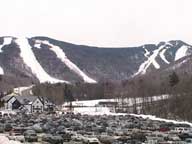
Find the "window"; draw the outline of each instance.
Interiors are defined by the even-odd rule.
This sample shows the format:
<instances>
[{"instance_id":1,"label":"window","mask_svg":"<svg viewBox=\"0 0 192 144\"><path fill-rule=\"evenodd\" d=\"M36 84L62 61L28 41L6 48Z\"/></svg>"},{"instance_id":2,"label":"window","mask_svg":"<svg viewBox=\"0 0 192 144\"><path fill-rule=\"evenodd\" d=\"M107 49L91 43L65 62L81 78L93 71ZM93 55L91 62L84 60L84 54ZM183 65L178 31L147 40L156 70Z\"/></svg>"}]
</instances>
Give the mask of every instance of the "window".
<instances>
[{"instance_id":1,"label":"window","mask_svg":"<svg viewBox=\"0 0 192 144\"><path fill-rule=\"evenodd\" d=\"M34 105L32 108L34 109L31 111L35 112L34 108L35 109Z\"/></svg>"}]
</instances>

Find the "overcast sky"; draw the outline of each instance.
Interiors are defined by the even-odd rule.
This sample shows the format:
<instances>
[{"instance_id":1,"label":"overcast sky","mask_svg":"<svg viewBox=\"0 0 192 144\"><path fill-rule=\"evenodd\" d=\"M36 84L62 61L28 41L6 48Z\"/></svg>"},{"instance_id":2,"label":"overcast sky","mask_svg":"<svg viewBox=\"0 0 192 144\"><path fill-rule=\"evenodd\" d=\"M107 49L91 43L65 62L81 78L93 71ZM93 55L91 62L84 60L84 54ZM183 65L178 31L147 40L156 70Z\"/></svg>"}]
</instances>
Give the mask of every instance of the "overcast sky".
<instances>
[{"instance_id":1,"label":"overcast sky","mask_svg":"<svg viewBox=\"0 0 192 144\"><path fill-rule=\"evenodd\" d=\"M20 36L25 36L29 37L38 35L47 36L61 40L71 42L78 44L82 44L108 47L113 46L134 46L146 43L155 43L159 41L165 41L175 39L180 39L189 43L192 44L192 0L0 0L0 35L3 36L7 35Z\"/></svg>"}]
</instances>

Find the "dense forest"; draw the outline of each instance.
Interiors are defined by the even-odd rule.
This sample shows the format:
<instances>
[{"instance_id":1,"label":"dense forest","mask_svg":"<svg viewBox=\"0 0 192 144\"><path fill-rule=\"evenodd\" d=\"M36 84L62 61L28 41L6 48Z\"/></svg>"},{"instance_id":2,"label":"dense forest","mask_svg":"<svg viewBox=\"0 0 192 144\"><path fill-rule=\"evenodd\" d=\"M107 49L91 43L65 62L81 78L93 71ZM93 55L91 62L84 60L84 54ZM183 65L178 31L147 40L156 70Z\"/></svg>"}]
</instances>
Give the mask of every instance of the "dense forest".
<instances>
[{"instance_id":1,"label":"dense forest","mask_svg":"<svg viewBox=\"0 0 192 144\"><path fill-rule=\"evenodd\" d=\"M55 104L62 104L64 101L83 100L104 99L117 98L125 99L123 98L136 98L138 97L143 98L142 110L139 112L144 114L153 114L161 117L188 120L192 120L192 107L191 103L192 99L192 91L191 93L192 85L192 77L185 75L179 76L176 71L172 71L166 75L158 75L153 74L153 73L133 78L128 80L120 81L111 81L107 80L99 83L93 84L83 83L67 84L63 84L59 83L55 84L46 83L37 85L33 87L33 91L34 95L38 95L45 96L52 100ZM145 99L154 96L160 96L164 94L169 95L169 99L164 99L157 102L146 102L145 104ZM135 108L135 113L139 113Z\"/></svg>"}]
</instances>

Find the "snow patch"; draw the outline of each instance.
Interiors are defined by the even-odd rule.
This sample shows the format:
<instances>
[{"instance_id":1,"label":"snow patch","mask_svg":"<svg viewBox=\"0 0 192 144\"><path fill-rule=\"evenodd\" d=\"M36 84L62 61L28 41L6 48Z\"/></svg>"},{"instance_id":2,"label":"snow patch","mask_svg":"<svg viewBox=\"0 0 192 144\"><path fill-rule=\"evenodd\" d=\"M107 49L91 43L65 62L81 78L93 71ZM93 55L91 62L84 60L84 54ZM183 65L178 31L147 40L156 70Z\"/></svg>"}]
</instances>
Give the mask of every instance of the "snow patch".
<instances>
[{"instance_id":1,"label":"snow patch","mask_svg":"<svg viewBox=\"0 0 192 144\"><path fill-rule=\"evenodd\" d=\"M155 116L151 115L150 115L136 114L129 114L136 117L141 117L145 119L149 119L153 120L158 121L170 122L176 124L187 124L191 126L192 126L192 123L184 121L169 120L167 119L159 118Z\"/></svg>"},{"instance_id":2,"label":"snow patch","mask_svg":"<svg viewBox=\"0 0 192 144\"><path fill-rule=\"evenodd\" d=\"M144 56L148 58L150 54L150 52L146 49L144 47L145 52Z\"/></svg>"},{"instance_id":3,"label":"snow patch","mask_svg":"<svg viewBox=\"0 0 192 144\"><path fill-rule=\"evenodd\" d=\"M37 49L41 49L41 44L37 43L35 43L34 47L39 48Z\"/></svg>"},{"instance_id":4,"label":"snow patch","mask_svg":"<svg viewBox=\"0 0 192 144\"><path fill-rule=\"evenodd\" d=\"M31 86L23 87L18 87L13 89L13 92L17 94L21 95L23 91L29 90L29 92L32 96L33 94L32 89L34 85L29 85Z\"/></svg>"},{"instance_id":5,"label":"snow patch","mask_svg":"<svg viewBox=\"0 0 192 144\"><path fill-rule=\"evenodd\" d=\"M4 71L2 67L0 67L0 75L3 75L4 73Z\"/></svg>"},{"instance_id":6,"label":"snow patch","mask_svg":"<svg viewBox=\"0 0 192 144\"><path fill-rule=\"evenodd\" d=\"M48 82L55 83L60 82L64 82L68 83L67 81L59 80L50 76L49 75L42 67L37 60L32 50L31 46L30 46L27 38L19 38L14 41L18 44L18 45L20 49L20 55L23 59L26 65L31 69L33 74L35 74L37 78L38 78L41 83Z\"/></svg>"},{"instance_id":7,"label":"snow patch","mask_svg":"<svg viewBox=\"0 0 192 144\"><path fill-rule=\"evenodd\" d=\"M101 115L105 114L110 115L126 115L123 113L115 113L112 109L108 107L104 107L98 104L101 102L115 102L119 103L119 104L123 102L125 104L130 107L134 105L136 101L136 104L141 104L143 102L143 98L139 97L135 99L134 98L116 99L102 99L92 100L78 101L74 101L72 102L73 110L74 113L78 113L92 115ZM145 102L158 101L169 98L169 95L164 94L164 95L150 97L146 97L144 100ZM69 102L65 102L62 106L62 110L64 111L67 110L67 109L70 104Z\"/></svg>"},{"instance_id":8,"label":"snow patch","mask_svg":"<svg viewBox=\"0 0 192 144\"><path fill-rule=\"evenodd\" d=\"M6 45L7 45L11 44L12 40L12 38L10 37L4 37L3 40L4 40L2 45L0 45L0 53L2 53L2 48ZM0 75L3 75L4 73L4 71L2 67L0 67Z\"/></svg>"},{"instance_id":9,"label":"snow patch","mask_svg":"<svg viewBox=\"0 0 192 144\"><path fill-rule=\"evenodd\" d=\"M98 105L100 101L101 102L121 102L122 99L99 99L95 100L91 100L77 101L73 101L72 104L74 106L79 106L90 107L94 107ZM158 101L164 99L168 99L169 97L169 95L166 94L162 95L149 97L145 97L145 102L156 101ZM134 105L135 98L125 98L124 97L123 102L128 104L130 106ZM143 102L143 98L139 97L137 98L136 99L136 103L139 104ZM65 106L69 105L69 103L67 102L62 105Z\"/></svg>"},{"instance_id":10,"label":"snow patch","mask_svg":"<svg viewBox=\"0 0 192 144\"><path fill-rule=\"evenodd\" d=\"M6 136L2 135L0 135L0 144L21 144L21 142L17 141L9 140Z\"/></svg>"},{"instance_id":11,"label":"snow patch","mask_svg":"<svg viewBox=\"0 0 192 144\"><path fill-rule=\"evenodd\" d=\"M74 108L74 113L77 114L78 113L92 115L111 115L114 113L110 112L110 109L106 107L77 107L79 108Z\"/></svg>"},{"instance_id":12,"label":"snow patch","mask_svg":"<svg viewBox=\"0 0 192 144\"><path fill-rule=\"evenodd\" d=\"M40 49L41 49L41 41L39 40L35 40L35 42L34 47Z\"/></svg>"},{"instance_id":13,"label":"snow patch","mask_svg":"<svg viewBox=\"0 0 192 144\"><path fill-rule=\"evenodd\" d=\"M167 44L166 45L171 47L174 46L170 41L165 43Z\"/></svg>"},{"instance_id":14,"label":"snow patch","mask_svg":"<svg viewBox=\"0 0 192 144\"><path fill-rule=\"evenodd\" d=\"M77 101L73 101L72 104L74 106L80 106L93 107L99 104L99 102L114 102L118 100L114 99L98 99L96 100L91 100ZM63 106L67 106L69 104L67 102L63 104Z\"/></svg>"},{"instance_id":15,"label":"snow patch","mask_svg":"<svg viewBox=\"0 0 192 144\"><path fill-rule=\"evenodd\" d=\"M163 49L160 53L160 56L165 63L170 64L170 63L165 57L165 55L164 55L167 49Z\"/></svg>"},{"instance_id":16,"label":"snow patch","mask_svg":"<svg viewBox=\"0 0 192 144\"><path fill-rule=\"evenodd\" d=\"M164 46L165 45L159 47L159 49L155 50L154 51L154 52L149 59L150 59L150 63L152 63L157 70L158 68L159 70L160 66L156 61L155 59L159 53L164 47ZM147 66L147 68L148 68L148 67Z\"/></svg>"},{"instance_id":17,"label":"snow patch","mask_svg":"<svg viewBox=\"0 0 192 144\"><path fill-rule=\"evenodd\" d=\"M131 115L137 117L141 117L145 119L149 119L157 121L171 122L175 124L187 124L191 126L192 126L192 123L191 123L184 121L171 120L167 119L159 118L155 116L150 115L136 114L117 113L111 112L109 108L107 107L96 107L99 103L100 102L106 102L108 101L113 102L117 102L117 99L99 99L97 100L78 101L74 102L71 103L75 106L81 106L79 107L75 107L74 109L74 113L78 113L92 115L105 115L103 114L110 115ZM169 98L169 95L163 94L165 95L155 96L148 98L148 100L152 99L152 101L156 101ZM130 103L132 103L131 102L133 98L129 98L125 101ZM138 103L142 102L142 98L137 98L137 103ZM67 105L66 103L62 106L66 106ZM129 104L132 105L134 104ZM82 107L83 106L85 107Z\"/></svg>"},{"instance_id":18,"label":"snow patch","mask_svg":"<svg viewBox=\"0 0 192 144\"><path fill-rule=\"evenodd\" d=\"M4 37L4 39L3 37L4 41L2 45L0 45L0 52L2 52L2 48L6 45L7 45L11 44L12 40L12 38L10 37Z\"/></svg>"},{"instance_id":19,"label":"snow patch","mask_svg":"<svg viewBox=\"0 0 192 144\"><path fill-rule=\"evenodd\" d=\"M186 46L182 46L182 47L178 49L175 55L175 61L176 61L182 58L183 57L185 57L188 49L190 47Z\"/></svg>"},{"instance_id":20,"label":"snow patch","mask_svg":"<svg viewBox=\"0 0 192 144\"><path fill-rule=\"evenodd\" d=\"M59 47L49 43L48 41L44 41L41 43L43 43L50 46L50 50L54 52L61 61L65 64L73 71L81 77L82 77L85 82L90 83L95 83L97 82L93 79L87 76L84 72L80 70L80 68L68 59L66 55L63 50Z\"/></svg>"}]
</instances>

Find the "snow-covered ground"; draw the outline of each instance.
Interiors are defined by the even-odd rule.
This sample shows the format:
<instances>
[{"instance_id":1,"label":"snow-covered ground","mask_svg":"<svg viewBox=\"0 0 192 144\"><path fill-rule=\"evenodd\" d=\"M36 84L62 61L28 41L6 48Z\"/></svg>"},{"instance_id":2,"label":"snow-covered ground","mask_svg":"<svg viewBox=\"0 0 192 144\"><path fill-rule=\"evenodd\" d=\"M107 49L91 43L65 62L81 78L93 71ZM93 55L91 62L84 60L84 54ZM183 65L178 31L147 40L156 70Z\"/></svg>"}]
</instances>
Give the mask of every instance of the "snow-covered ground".
<instances>
[{"instance_id":1,"label":"snow-covered ground","mask_svg":"<svg viewBox=\"0 0 192 144\"><path fill-rule=\"evenodd\" d=\"M142 101L147 102L151 102L152 100L152 102L161 100L166 99L170 98L169 97L169 95L161 95L159 96L148 97L142 98L140 97L135 99L133 98L129 98L123 99L123 103L125 103L129 106L133 106L135 103L136 101L136 104L140 104L144 102ZM121 101L120 99L119 101Z\"/></svg>"},{"instance_id":2,"label":"snow-covered ground","mask_svg":"<svg viewBox=\"0 0 192 144\"><path fill-rule=\"evenodd\" d=\"M110 110L110 108L106 107L98 107L96 106L100 103L98 102L105 102L109 101L111 102L115 102L118 100L114 99L101 99L97 100L81 101L76 101L71 103L75 106L85 106L83 107L75 107L74 109L74 113L78 113L92 115L105 115L103 114L110 115L128 115L125 113L115 113ZM192 123L184 121L181 121L171 120L159 118L155 116L150 115L136 114L127 114L130 115L138 117L141 117L145 119L148 119L160 121L171 122L177 124L187 124L191 126L192 126ZM146 100L151 101L156 101L164 99L166 99L170 96L166 95L161 95L163 96L155 96ZM125 102L130 102L129 105L133 105L133 99L131 98L124 101ZM142 102L142 98L139 98L136 100L138 104ZM63 105L63 109L65 109L64 106L66 106L69 104L67 103L66 103Z\"/></svg>"},{"instance_id":3,"label":"snow-covered ground","mask_svg":"<svg viewBox=\"0 0 192 144\"><path fill-rule=\"evenodd\" d=\"M33 92L32 94L32 89L34 85L29 85L31 86L22 87L18 87L13 89L13 92L21 95L23 91L30 90L30 93L32 96Z\"/></svg>"},{"instance_id":4,"label":"snow-covered ground","mask_svg":"<svg viewBox=\"0 0 192 144\"><path fill-rule=\"evenodd\" d=\"M64 52L61 48L48 42L49 41L42 41L40 42L42 43L50 46L50 50L54 52L61 61L70 69L81 77L83 77L81 78L85 81L83 82L92 83L96 83L96 81L88 76L76 65L70 60L68 58ZM37 41L36 45L34 45L38 48L40 47L39 43L40 41Z\"/></svg>"},{"instance_id":5,"label":"snow-covered ground","mask_svg":"<svg viewBox=\"0 0 192 144\"><path fill-rule=\"evenodd\" d=\"M0 45L0 54L2 52L2 48L7 45L11 44L12 38L13 37L4 37L3 41L4 39L4 41L2 45ZM0 67L0 74L3 75L4 73L4 71L2 67Z\"/></svg>"},{"instance_id":6,"label":"snow-covered ground","mask_svg":"<svg viewBox=\"0 0 192 144\"><path fill-rule=\"evenodd\" d=\"M168 64L170 64L170 63L165 57L165 55L164 55L167 49L163 49L160 53L160 56L163 61Z\"/></svg>"},{"instance_id":7,"label":"snow-covered ground","mask_svg":"<svg viewBox=\"0 0 192 144\"><path fill-rule=\"evenodd\" d=\"M92 115L105 115L103 114L109 115L113 115L114 113L110 111L110 109L106 107L80 107L78 108L74 108L74 113L78 113Z\"/></svg>"},{"instance_id":8,"label":"snow-covered ground","mask_svg":"<svg viewBox=\"0 0 192 144\"><path fill-rule=\"evenodd\" d=\"M20 49L20 55L23 59L23 60L25 63L31 70L36 76L39 80L39 81L43 83L44 82L52 82L50 83L64 82L69 83L66 81L60 80L52 77L44 70L36 58L34 54L30 45L29 44L28 39L24 37L25 38L19 38L15 40L17 41L15 41L18 45Z\"/></svg>"},{"instance_id":9,"label":"snow-covered ground","mask_svg":"<svg viewBox=\"0 0 192 144\"><path fill-rule=\"evenodd\" d=\"M150 54L150 53L145 47L144 45L143 48L145 51L145 52L144 56L148 58Z\"/></svg>"},{"instance_id":10,"label":"snow-covered ground","mask_svg":"<svg viewBox=\"0 0 192 144\"><path fill-rule=\"evenodd\" d=\"M41 49L41 42L36 40L35 45L34 43L34 47L39 48L37 49Z\"/></svg>"},{"instance_id":11,"label":"snow-covered ground","mask_svg":"<svg viewBox=\"0 0 192 144\"><path fill-rule=\"evenodd\" d=\"M110 115L113 114L117 114L112 112L111 108L106 107L102 107L98 105L100 101L101 102L116 102L121 103L123 101L124 104L126 104L126 106L130 106L130 107L134 105L136 101L136 104L141 104L143 102L143 98L136 98L136 100L133 98L127 98L125 99L103 99L95 100L77 101L73 101L72 104L74 107L74 112L77 113L88 114L93 115L106 114ZM164 99L166 99L170 96L168 95L162 95L160 96L146 97L145 100L145 102L158 101ZM69 106L69 102L68 104L67 102L62 105L62 110L66 110L67 109L66 106Z\"/></svg>"},{"instance_id":12,"label":"snow-covered ground","mask_svg":"<svg viewBox=\"0 0 192 144\"><path fill-rule=\"evenodd\" d=\"M135 100L134 98L125 98L123 99L101 99L93 100L77 101L73 101L72 104L73 106L77 106L92 107L96 106L100 103L98 102L121 102L121 100L124 100L122 101L130 106L132 106L134 104ZM159 101L160 100L169 98L169 95L165 95L167 94L163 95L150 97L145 97L145 102L155 101ZM143 102L143 98L139 97L137 98L136 99L136 103L138 104ZM67 102L63 104L63 106L67 106L69 103L68 104Z\"/></svg>"},{"instance_id":13,"label":"snow-covered ground","mask_svg":"<svg viewBox=\"0 0 192 144\"><path fill-rule=\"evenodd\" d=\"M0 135L0 144L23 144L21 142L17 141L9 140L6 136L2 135Z\"/></svg>"},{"instance_id":14,"label":"snow-covered ground","mask_svg":"<svg viewBox=\"0 0 192 144\"><path fill-rule=\"evenodd\" d=\"M4 37L3 41L4 39L4 41L2 45L0 45L0 52L2 52L2 48L6 45L7 45L11 44L12 40L12 37Z\"/></svg>"},{"instance_id":15,"label":"snow-covered ground","mask_svg":"<svg viewBox=\"0 0 192 144\"><path fill-rule=\"evenodd\" d=\"M2 108L1 107L0 112L3 116L4 114L11 115L16 115L16 112L12 110L6 110Z\"/></svg>"},{"instance_id":16,"label":"snow-covered ground","mask_svg":"<svg viewBox=\"0 0 192 144\"><path fill-rule=\"evenodd\" d=\"M156 58L161 50L165 47L163 46L165 45L161 46L156 50L154 52L149 58L149 63L146 67L146 70L152 62L152 64L153 64L156 69L159 69L160 67L161 66L157 63Z\"/></svg>"},{"instance_id":17,"label":"snow-covered ground","mask_svg":"<svg viewBox=\"0 0 192 144\"><path fill-rule=\"evenodd\" d=\"M99 102L110 102L108 101L113 102L118 101L115 99L99 99L97 100L91 100L77 101L73 101L72 104L74 106L82 106L89 107L93 107L99 104ZM63 104L63 106L67 106L69 103L68 104L67 102Z\"/></svg>"},{"instance_id":18,"label":"snow-covered ground","mask_svg":"<svg viewBox=\"0 0 192 144\"><path fill-rule=\"evenodd\" d=\"M184 121L169 120L167 119L159 118L155 116L151 115L150 115L136 114L130 114L130 115L138 117L141 117L145 119L149 119L153 120L162 121L169 122L177 124L187 124L191 126L192 126L192 123Z\"/></svg>"},{"instance_id":19,"label":"snow-covered ground","mask_svg":"<svg viewBox=\"0 0 192 144\"><path fill-rule=\"evenodd\" d=\"M0 75L3 75L4 73L4 71L2 67L0 67Z\"/></svg>"},{"instance_id":20,"label":"snow-covered ground","mask_svg":"<svg viewBox=\"0 0 192 144\"><path fill-rule=\"evenodd\" d=\"M186 56L187 51L189 47L187 46L182 46L182 47L178 49L175 55L175 61L176 61L185 56Z\"/></svg>"}]
</instances>

